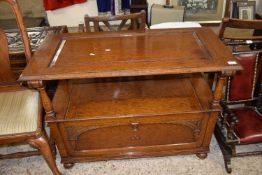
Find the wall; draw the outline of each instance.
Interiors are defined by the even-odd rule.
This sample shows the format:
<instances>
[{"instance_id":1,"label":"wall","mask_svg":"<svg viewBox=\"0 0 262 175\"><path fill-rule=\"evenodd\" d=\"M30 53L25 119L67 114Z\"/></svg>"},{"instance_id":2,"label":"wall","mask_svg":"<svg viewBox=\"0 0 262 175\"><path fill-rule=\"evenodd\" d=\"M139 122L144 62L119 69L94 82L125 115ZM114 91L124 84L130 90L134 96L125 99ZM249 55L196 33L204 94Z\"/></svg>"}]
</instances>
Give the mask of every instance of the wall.
<instances>
[{"instance_id":1,"label":"wall","mask_svg":"<svg viewBox=\"0 0 262 175\"><path fill-rule=\"evenodd\" d=\"M256 0L256 9L257 13L258 13L262 14L262 0Z\"/></svg>"},{"instance_id":2,"label":"wall","mask_svg":"<svg viewBox=\"0 0 262 175\"><path fill-rule=\"evenodd\" d=\"M49 22L51 26L58 25L66 25L70 27L73 26L78 26L78 24L83 23L83 18L85 14L87 14L91 16L96 16L97 14L97 7L96 0L88 0L88 2L80 4L78 4L68 7L60 9L53 11L47 11L47 15ZM148 0L149 5L149 9L150 9L152 4L155 3L160 4L164 4L165 2L165 0ZM262 0L256 0L257 2L257 12L262 13ZM172 0L174 4L176 1L176 0Z\"/></svg>"},{"instance_id":3,"label":"wall","mask_svg":"<svg viewBox=\"0 0 262 175\"><path fill-rule=\"evenodd\" d=\"M33 18L36 17L43 17L45 16L45 12L43 7L43 3L42 0L18 0L19 5L24 17L29 17ZM0 20L3 19L14 19L15 17L10 6L7 2L0 2Z\"/></svg>"},{"instance_id":4,"label":"wall","mask_svg":"<svg viewBox=\"0 0 262 175\"><path fill-rule=\"evenodd\" d=\"M78 4L68 7L52 11L47 11L47 15L49 22L51 26L58 25L66 25L70 27L74 26L78 26L78 24L83 23L83 19L85 14L87 14L91 16L95 16L98 14L96 0L88 0L88 2L80 4ZM161 4L165 3L165 0L148 0L149 5L149 9L153 3L156 3Z\"/></svg>"}]
</instances>

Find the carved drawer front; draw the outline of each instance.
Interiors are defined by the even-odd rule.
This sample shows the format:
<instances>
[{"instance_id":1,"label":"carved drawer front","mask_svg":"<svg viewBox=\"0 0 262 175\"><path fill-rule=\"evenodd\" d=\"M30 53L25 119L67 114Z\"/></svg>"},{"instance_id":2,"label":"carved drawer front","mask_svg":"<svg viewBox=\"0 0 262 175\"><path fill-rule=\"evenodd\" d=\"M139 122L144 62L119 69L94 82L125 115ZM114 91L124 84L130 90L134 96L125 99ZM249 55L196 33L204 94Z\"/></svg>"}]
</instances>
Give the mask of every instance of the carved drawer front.
<instances>
[{"instance_id":1,"label":"carved drawer front","mask_svg":"<svg viewBox=\"0 0 262 175\"><path fill-rule=\"evenodd\" d=\"M192 147L197 147L201 142L203 138L203 134L205 129L206 121L208 115L192 115L195 116L191 119L185 119L171 120L162 120L161 122L162 117L158 118L156 117L150 120L143 121L143 117L136 121L118 121L111 120L107 122L96 122L96 124L92 125L88 122L84 122L80 123L76 122L72 125L70 124L64 127L67 139L66 141L67 145L71 154L78 153L82 153L84 154L91 151L117 149L131 149L137 147L146 147L164 145L182 146L186 144Z\"/></svg>"}]
</instances>

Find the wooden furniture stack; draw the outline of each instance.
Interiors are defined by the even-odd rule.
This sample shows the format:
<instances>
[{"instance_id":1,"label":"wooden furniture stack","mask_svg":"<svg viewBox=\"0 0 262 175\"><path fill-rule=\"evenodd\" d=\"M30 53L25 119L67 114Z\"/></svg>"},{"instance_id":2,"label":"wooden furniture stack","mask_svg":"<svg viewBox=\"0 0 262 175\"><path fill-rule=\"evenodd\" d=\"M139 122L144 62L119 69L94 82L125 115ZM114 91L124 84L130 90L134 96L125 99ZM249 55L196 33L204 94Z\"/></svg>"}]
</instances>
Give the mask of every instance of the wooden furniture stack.
<instances>
[{"instance_id":1,"label":"wooden furniture stack","mask_svg":"<svg viewBox=\"0 0 262 175\"><path fill-rule=\"evenodd\" d=\"M200 158L206 158L211 138L220 108L219 103L222 93L222 89L226 76L231 75L241 68L223 44L211 30L206 28L193 28L191 29L149 30L113 32L64 34L50 35L34 55L35 58L25 70L19 80L26 81L30 86L39 90L42 98L48 124L51 130L51 135L57 145L63 163L66 168L70 168L77 162L129 158L176 155L176 154L195 154ZM220 76L214 94L210 90L208 84L202 76L201 72L217 72ZM60 80L55 96L52 103L45 92L44 82L49 80Z\"/></svg>"}]
</instances>

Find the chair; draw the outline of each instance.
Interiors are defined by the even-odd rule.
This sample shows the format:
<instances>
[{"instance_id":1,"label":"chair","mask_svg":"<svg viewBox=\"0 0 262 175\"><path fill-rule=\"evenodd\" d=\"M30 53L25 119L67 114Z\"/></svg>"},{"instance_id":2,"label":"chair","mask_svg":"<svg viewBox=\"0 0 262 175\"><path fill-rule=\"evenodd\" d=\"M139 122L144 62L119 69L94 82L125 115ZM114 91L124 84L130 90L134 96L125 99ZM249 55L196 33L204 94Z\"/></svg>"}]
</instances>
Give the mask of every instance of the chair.
<instances>
[{"instance_id":1,"label":"chair","mask_svg":"<svg viewBox=\"0 0 262 175\"><path fill-rule=\"evenodd\" d=\"M141 30L145 29L146 20L146 16L145 11L142 11L138 13L134 13L126 15L108 16L101 16L89 17L87 14L84 18L85 24L85 29L84 31L84 26L82 25L79 26L79 31L84 32L91 32L91 23L93 23L94 29L95 32L108 31L119 31L124 29L131 30L135 30L139 29ZM111 22L116 25L116 21L121 21L117 28L109 23ZM130 26L124 26L126 25L128 20L130 20L131 21L129 25ZM105 24L103 25L105 26L100 26L101 23Z\"/></svg>"},{"instance_id":2,"label":"chair","mask_svg":"<svg viewBox=\"0 0 262 175\"><path fill-rule=\"evenodd\" d=\"M219 33L219 38L227 44L228 43L230 43L230 41L236 41L234 42L235 44L237 40L241 41L241 40L245 42L248 41L252 40L253 44L252 42L253 47L258 47L258 43L257 45L256 42L260 43L259 48L261 45L261 44L259 40L261 40L261 35L256 34L257 32L262 30L262 20L242 20L238 19L224 18L222 21L221 27ZM230 32L225 31L228 29L234 30ZM245 45L251 45L250 43L246 43ZM243 43L239 43L239 45L245 44ZM241 35L236 35L236 33L238 33ZM242 35L245 33L245 36ZM233 48L236 49L236 47Z\"/></svg>"},{"instance_id":3,"label":"chair","mask_svg":"<svg viewBox=\"0 0 262 175\"><path fill-rule=\"evenodd\" d=\"M23 143L25 142L36 148L40 150L40 151L19 152L10 154L0 155L0 159L13 158L17 158L42 154L48 165L53 173L57 175L61 174L58 169L55 162L54 156L52 152L47 138L46 133L43 127L42 110L41 100L38 91L28 89L17 82L11 70L10 63L8 57L8 46L6 37L4 31L0 28L0 63L1 67L0 72L0 145L3 145L17 143ZM16 15L17 22L21 32L24 43L24 47L26 51L30 51L29 42L27 34L26 34L19 8L17 4L16 0L5 0L10 4ZM32 59L31 58L31 51L26 54L28 60Z\"/></svg>"},{"instance_id":4,"label":"chair","mask_svg":"<svg viewBox=\"0 0 262 175\"><path fill-rule=\"evenodd\" d=\"M254 44L258 45L262 43L262 36L236 37L224 37L225 27L253 29L262 29L262 21L247 21L232 19L224 19L223 21L221 30L219 35L223 41L233 49L233 53L235 57L242 66L243 70L236 73L235 76L228 78L226 87L225 98L221 101L222 111L215 129L215 135L222 152L224 159L226 171L230 174L232 172L231 159L232 157L253 155L262 154L262 151L252 150L250 149L254 148L254 144L262 143L262 117L261 113L262 109L262 99L261 64L260 66L262 51L254 47L250 49L250 45ZM244 145L248 146L249 150L244 152L237 150Z\"/></svg>"}]
</instances>

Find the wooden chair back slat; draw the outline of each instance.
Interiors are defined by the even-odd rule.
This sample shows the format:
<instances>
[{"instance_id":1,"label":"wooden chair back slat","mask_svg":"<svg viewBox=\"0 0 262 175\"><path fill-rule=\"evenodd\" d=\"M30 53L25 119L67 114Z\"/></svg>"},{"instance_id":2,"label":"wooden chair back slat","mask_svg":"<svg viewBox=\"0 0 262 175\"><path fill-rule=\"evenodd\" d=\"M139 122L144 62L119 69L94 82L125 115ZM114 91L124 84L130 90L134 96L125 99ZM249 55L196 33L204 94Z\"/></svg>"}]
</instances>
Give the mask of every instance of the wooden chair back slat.
<instances>
[{"instance_id":1,"label":"wooden chair back slat","mask_svg":"<svg viewBox=\"0 0 262 175\"><path fill-rule=\"evenodd\" d=\"M22 40L24 44L24 48L25 56L28 63L31 60L32 56L30 45L30 42L27 33L26 28L23 21L23 17L22 17L20 8L19 8L17 0L0 0L0 2L6 2L11 6L12 10L16 17L16 21L21 34Z\"/></svg>"},{"instance_id":2,"label":"wooden chair back slat","mask_svg":"<svg viewBox=\"0 0 262 175\"><path fill-rule=\"evenodd\" d=\"M233 53L234 53L235 57L243 67L245 69L241 72L237 72L235 76L230 78L228 82L227 91L226 96L227 94L227 102L235 102L252 101L254 98L254 91L257 85L258 81L257 81L260 75L261 69L258 63L261 58L261 51L260 47L262 44L262 36L256 36L252 35L252 32L248 32L251 34L244 36L239 35L233 31L231 35L226 34L225 30L228 28L241 29L247 29L252 31L257 30L262 30L262 20L242 20L238 19L224 18L222 21L221 28L219 34L220 39L227 45L231 47Z\"/></svg>"},{"instance_id":3,"label":"wooden chair back slat","mask_svg":"<svg viewBox=\"0 0 262 175\"><path fill-rule=\"evenodd\" d=\"M132 22L133 28L138 28L138 21L136 19L132 19L131 24Z\"/></svg>"},{"instance_id":4,"label":"wooden chair back slat","mask_svg":"<svg viewBox=\"0 0 262 175\"><path fill-rule=\"evenodd\" d=\"M8 45L5 33L1 28L0 30L0 64L1 65L0 72L0 85L3 85L16 82L15 78L12 72L9 59L8 46Z\"/></svg>"},{"instance_id":5,"label":"wooden chair back slat","mask_svg":"<svg viewBox=\"0 0 262 175\"><path fill-rule=\"evenodd\" d=\"M124 26L126 25L128 20L131 20L130 25L131 26L126 28L129 30L134 30L141 29L141 30L145 29L145 27L146 19L145 21L146 16L145 11L142 11L138 13L134 13L126 15L108 16L99 16L91 17L87 15L86 15L84 19L85 21L85 31L87 32L91 32L91 25L89 24L93 23L94 29L95 32L104 31L100 25L98 24L102 23L104 24L106 28L110 31L116 31L123 30ZM110 22L112 21L121 21L120 24L116 28L111 25Z\"/></svg>"},{"instance_id":6,"label":"wooden chair back slat","mask_svg":"<svg viewBox=\"0 0 262 175\"><path fill-rule=\"evenodd\" d=\"M219 33L219 38L223 39L226 28L246 29L262 30L262 20L244 20L228 18L224 18L222 21L221 27ZM262 39L262 37L256 37L255 39ZM252 37L248 38L251 39L253 39ZM240 39L242 38L238 38L236 39ZM234 37L233 39L235 39Z\"/></svg>"},{"instance_id":7,"label":"wooden chair back slat","mask_svg":"<svg viewBox=\"0 0 262 175\"><path fill-rule=\"evenodd\" d=\"M110 31L113 31L113 29L111 25L110 25L108 21L103 21L103 22Z\"/></svg>"},{"instance_id":8,"label":"wooden chair back slat","mask_svg":"<svg viewBox=\"0 0 262 175\"><path fill-rule=\"evenodd\" d=\"M117 31L120 31L124 26L128 20L126 19L124 19L124 21L123 19L117 29Z\"/></svg>"}]
</instances>

